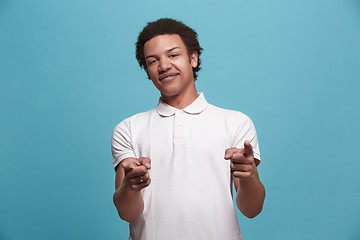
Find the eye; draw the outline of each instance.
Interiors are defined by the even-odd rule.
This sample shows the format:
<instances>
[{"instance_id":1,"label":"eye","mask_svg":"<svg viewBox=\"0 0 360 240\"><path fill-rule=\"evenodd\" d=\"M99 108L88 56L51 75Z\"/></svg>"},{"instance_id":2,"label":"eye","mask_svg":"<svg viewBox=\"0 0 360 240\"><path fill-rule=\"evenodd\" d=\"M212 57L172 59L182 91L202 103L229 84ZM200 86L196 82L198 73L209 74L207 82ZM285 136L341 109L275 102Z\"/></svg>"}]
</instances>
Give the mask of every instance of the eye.
<instances>
[{"instance_id":1,"label":"eye","mask_svg":"<svg viewBox=\"0 0 360 240\"><path fill-rule=\"evenodd\" d=\"M180 55L178 54L174 53L169 56L172 58L174 58Z\"/></svg>"},{"instance_id":2,"label":"eye","mask_svg":"<svg viewBox=\"0 0 360 240\"><path fill-rule=\"evenodd\" d=\"M156 62L156 59L151 59L153 60L149 60L147 64L150 65Z\"/></svg>"}]
</instances>

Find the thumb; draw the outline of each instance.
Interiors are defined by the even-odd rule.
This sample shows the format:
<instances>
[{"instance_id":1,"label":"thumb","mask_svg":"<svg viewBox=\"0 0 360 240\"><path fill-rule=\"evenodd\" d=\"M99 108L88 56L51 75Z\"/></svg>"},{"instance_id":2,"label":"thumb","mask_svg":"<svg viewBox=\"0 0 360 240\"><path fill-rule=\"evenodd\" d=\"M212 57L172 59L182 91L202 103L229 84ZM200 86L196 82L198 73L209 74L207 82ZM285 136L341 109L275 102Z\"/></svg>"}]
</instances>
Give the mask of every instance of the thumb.
<instances>
[{"instance_id":1,"label":"thumb","mask_svg":"<svg viewBox=\"0 0 360 240\"><path fill-rule=\"evenodd\" d=\"M151 159L146 157L143 157L139 158L139 160L140 164L144 165L147 169L151 169Z\"/></svg>"},{"instance_id":2,"label":"thumb","mask_svg":"<svg viewBox=\"0 0 360 240\"><path fill-rule=\"evenodd\" d=\"M237 149L234 147L226 149L224 159L227 160L231 158Z\"/></svg>"},{"instance_id":3,"label":"thumb","mask_svg":"<svg viewBox=\"0 0 360 240\"><path fill-rule=\"evenodd\" d=\"M122 166L124 169L125 170L130 170L135 167L140 165L140 162L135 158L127 158L122 161Z\"/></svg>"}]
</instances>

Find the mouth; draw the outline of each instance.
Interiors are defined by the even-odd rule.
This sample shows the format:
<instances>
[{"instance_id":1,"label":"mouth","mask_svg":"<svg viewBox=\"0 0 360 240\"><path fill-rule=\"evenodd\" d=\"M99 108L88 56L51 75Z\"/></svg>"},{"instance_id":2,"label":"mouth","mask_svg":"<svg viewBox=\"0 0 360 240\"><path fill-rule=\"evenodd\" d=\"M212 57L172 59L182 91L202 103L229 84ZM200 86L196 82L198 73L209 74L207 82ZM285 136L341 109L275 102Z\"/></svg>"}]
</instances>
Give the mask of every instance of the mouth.
<instances>
[{"instance_id":1,"label":"mouth","mask_svg":"<svg viewBox=\"0 0 360 240\"><path fill-rule=\"evenodd\" d=\"M162 81L166 80L165 81L171 80L177 76L178 75L180 74L178 73L165 73L167 74L162 74L159 76L159 80Z\"/></svg>"}]
</instances>

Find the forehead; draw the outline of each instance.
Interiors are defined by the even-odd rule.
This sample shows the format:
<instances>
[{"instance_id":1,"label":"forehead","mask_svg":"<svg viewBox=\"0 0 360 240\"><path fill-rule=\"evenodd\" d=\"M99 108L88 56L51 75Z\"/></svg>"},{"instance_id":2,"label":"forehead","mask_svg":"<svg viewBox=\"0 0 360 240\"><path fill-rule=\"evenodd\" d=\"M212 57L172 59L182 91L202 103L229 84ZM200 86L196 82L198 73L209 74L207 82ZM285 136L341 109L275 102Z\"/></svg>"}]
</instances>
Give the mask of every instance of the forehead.
<instances>
[{"instance_id":1,"label":"forehead","mask_svg":"<svg viewBox=\"0 0 360 240\"><path fill-rule=\"evenodd\" d=\"M186 47L183 42L180 36L176 34L167 34L165 35L160 35L153 38L147 41L144 45L144 53L145 57L151 55L156 55L161 54L167 51L176 47L180 49L181 50L186 50Z\"/></svg>"}]
</instances>

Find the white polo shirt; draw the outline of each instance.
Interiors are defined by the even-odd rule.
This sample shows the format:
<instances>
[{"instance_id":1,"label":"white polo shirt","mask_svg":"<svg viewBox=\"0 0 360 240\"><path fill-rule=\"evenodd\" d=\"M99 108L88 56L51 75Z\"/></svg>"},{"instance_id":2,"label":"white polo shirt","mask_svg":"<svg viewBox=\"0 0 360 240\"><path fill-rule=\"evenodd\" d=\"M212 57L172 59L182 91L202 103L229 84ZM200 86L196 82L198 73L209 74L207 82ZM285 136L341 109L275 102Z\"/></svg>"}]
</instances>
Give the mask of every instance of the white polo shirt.
<instances>
[{"instance_id":1,"label":"white polo shirt","mask_svg":"<svg viewBox=\"0 0 360 240\"><path fill-rule=\"evenodd\" d=\"M149 172L151 179L150 185L141 191L144 201L144 211L139 219L130 224L130 235L129 239L134 240L213 240L236 240L243 239L237 220L232 197L232 180L230 172L230 161L224 160L225 150L230 147L243 148L244 140L249 140L253 147L254 157L260 160L260 155L256 132L253 124L249 117L236 111L222 109L207 103L204 96L201 92L198 97L192 104L181 110L174 108L160 100L157 108L133 116L124 120L116 126L113 133L112 144L113 162L115 167L124 159L130 157L149 157L151 161L151 168Z\"/></svg>"}]
</instances>

